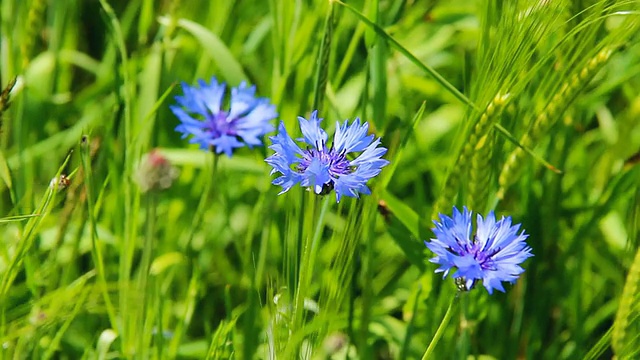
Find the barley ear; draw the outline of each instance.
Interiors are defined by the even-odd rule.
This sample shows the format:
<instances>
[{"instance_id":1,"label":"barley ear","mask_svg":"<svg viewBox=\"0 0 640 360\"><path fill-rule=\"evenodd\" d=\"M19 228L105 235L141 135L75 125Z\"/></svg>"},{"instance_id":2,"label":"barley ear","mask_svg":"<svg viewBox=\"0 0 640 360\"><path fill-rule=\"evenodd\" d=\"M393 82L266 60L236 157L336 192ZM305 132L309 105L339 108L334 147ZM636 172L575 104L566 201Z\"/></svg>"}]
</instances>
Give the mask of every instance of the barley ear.
<instances>
[{"instance_id":1,"label":"barley ear","mask_svg":"<svg viewBox=\"0 0 640 360\"><path fill-rule=\"evenodd\" d=\"M36 39L38 35L38 31L42 28L42 20L46 4L46 0L33 0L29 9L27 20L26 29L23 40L21 44L22 62L23 69L27 67L30 61Z\"/></svg>"},{"instance_id":2,"label":"barley ear","mask_svg":"<svg viewBox=\"0 0 640 360\"><path fill-rule=\"evenodd\" d=\"M530 148L534 147L541 137L548 133L551 129L561 117L564 112L597 71L607 62L612 52L610 48L605 48L587 62L581 70L574 73L569 81L564 83L552 98L542 112L536 117L530 130L521 137L519 142L523 147ZM521 171L523 167L525 152L522 147L518 147L509 154L499 176L499 190L497 195L499 199L503 199L506 191L509 187L518 180Z\"/></svg>"},{"instance_id":3,"label":"barley ear","mask_svg":"<svg viewBox=\"0 0 640 360\"><path fill-rule=\"evenodd\" d=\"M640 340L637 334L640 334L640 249L638 249L628 274L626 280L613 326L611 344L615 354L621 359L629 358L637 356L637 350L640 344Z\"/></svg>"},{"instance_id":4,"label":"barley ear","mask_svg":"<svg viewBox=\"0 0 640 360\"><path fill-rule=\"evenodd\" d=\"M464 146L457 158L454 166L447 177L443 190L435 204L432 214L432 219L437 220L438 214L444 211L451 206L460 186L462 177L466 176L477 148L486 156L486 151L490 151L490 146L484 147L487 143L487 137L496 118L508 102L510 98L509 94L498 93L489 103L472 129L468 136ZM485 178L489 179L486 174L481 174L477 172L474 174L480 178ZM479 154L477 162L488 161L488 159L481 160ZM485 170L490 171L487 166Z\"/></svg>"}]
</instances>

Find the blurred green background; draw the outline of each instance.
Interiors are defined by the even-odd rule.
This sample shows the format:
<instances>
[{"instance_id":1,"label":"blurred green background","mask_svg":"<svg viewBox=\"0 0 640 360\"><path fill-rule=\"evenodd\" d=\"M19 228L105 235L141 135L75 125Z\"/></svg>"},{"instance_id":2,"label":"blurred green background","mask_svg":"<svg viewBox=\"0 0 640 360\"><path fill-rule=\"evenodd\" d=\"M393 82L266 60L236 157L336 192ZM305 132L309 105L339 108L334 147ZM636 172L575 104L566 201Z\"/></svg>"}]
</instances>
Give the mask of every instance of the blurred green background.
<instances>
[{"instance_id":1,"label":"blurred green background","mask_svg":"<svg viewBox=\"0 0 640 360\"><path fill-rule=\"evenodd\" d=\"M319 0L222 1L1 0L0 65L2 124L0 135L0 350L7 359L208 358L419 359L429 344L456 289L452 279L442 280L424 245L436 214L465 205L478 212L512 216L527 231L534 256L523 265L526 271L516 284L490 297L482 288L465 293L434 354L437 359L582 359L640 357L640 255L636 256L640 231L640 95L639 1L362 0L346 2ZM258 95L271 98L290 133L297 135L297 116L307 116L317 108L331 135L336 121L361 117L387 148L390 164L370 184L373 194L335 204L333 194L319 199L298 187L280 196L264 160L271 150L245 148L219 160L189 144L173 130L178 122L169 109L182 86L213 76L234 86L244 80L256 85ZM143 155L156 147L181 173L171 188L161 193L142 193L134 180ZM71 180L65 190L50 186L51 180L64 174Z\"/></svg>"}]
</instances>

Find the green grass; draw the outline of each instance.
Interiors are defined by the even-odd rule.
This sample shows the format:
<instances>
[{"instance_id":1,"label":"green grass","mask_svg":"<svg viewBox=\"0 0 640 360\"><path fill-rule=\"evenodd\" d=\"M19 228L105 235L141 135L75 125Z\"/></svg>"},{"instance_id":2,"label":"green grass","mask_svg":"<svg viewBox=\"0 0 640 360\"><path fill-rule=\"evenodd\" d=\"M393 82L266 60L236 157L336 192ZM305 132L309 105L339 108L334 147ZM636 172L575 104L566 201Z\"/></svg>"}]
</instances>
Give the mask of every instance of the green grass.
<instances>
[{"instance_id":1,"label":"green grass","mask_svg":"<svg viewBox=\"0 0 640 360\"><path fill-rule=\"evenodd\" d=\"M452 279L441 279L423 242L431 237L432 218L456 205L511 216L526 229L535 256L525 262L525 274L503 294L476 289L462 296L433 351L433 359L560 359L635 358L640 356L640 172L638 154L640 147L640 2L636 0L586 1L436 1L432 0L286 1L81 1L0 1L0 85L4 90L17 77L17 85L1 94L0 177L0 358L73 359L150 358L237 359L419 359L425 353L457 291ZM233 86L245 80L257 86L258 95L271 98L288 130L296 129L296 118L317 109L331 129L337 120L363 118L388 150L389 165L370 183L373 193L360 199L317 197L297 186L281 196L264 160L272 151L264 148L238 150L232 158L216 157L188 144L173 129L179 123L168 108L181 91L180 83L215 76ZM170 190L143 194L133 179L142 156L157 147L181 172ZM66 189L50 188L50 180L65 173L72 180Z\"/></svg>"}]
</instances>

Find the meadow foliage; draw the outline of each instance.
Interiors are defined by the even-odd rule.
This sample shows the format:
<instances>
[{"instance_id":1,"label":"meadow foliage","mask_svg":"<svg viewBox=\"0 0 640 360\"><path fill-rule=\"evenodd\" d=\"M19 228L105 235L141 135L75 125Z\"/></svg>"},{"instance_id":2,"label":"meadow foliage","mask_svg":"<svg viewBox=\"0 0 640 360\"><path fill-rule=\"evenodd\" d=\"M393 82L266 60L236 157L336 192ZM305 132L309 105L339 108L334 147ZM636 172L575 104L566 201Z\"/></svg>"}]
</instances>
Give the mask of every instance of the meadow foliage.
<instances>
[{"instance_id":1,"label":"meadow foliage","mask_svg":"<svg viewBox=\"0 0 640 360\"><path fill-rule=\"evenodd\" d=\"M640 8L639 0L382 0L155 1L151 0L0 1L0 357L18 359L583 359L640 358Z\"/></svg>"}]
</instances>

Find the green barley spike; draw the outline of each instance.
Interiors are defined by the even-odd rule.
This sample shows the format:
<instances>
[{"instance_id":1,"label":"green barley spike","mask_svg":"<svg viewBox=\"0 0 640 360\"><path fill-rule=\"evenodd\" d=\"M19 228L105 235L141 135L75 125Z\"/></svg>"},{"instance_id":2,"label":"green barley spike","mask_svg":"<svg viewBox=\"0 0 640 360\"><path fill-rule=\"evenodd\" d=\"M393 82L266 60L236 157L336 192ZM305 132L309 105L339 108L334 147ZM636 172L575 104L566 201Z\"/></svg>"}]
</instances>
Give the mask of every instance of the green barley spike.
<instances>
[{"instance_id":1,"label":"green barley spike","mask_svg":"<svg viewBox=\"0 0 640 360\"><path fill-rule=\"evenodd\" d=\"M493 138L491 133L487 133L479 140L474 150L472 155L469 173L469 183L468 199L467 203L470 208L481 212L486 207L489 193L489 187L493 169L490 165L493 146Z\"/></svg>"},{"instance_id":2,"label":"green barley spike","mask_svg":"<svg viewBox=\"0 0 640 360\"><path fill-rule=\"evenodd\" d=\"M625 359L634 357L639 353L640 347L640 342L637 337L640 332L640 249L638 249L635 256L634 261L628 273L613 326L612 339L612 348L619 359Z\"/></svg>"},{"instance_id":3,"label":"green barley spike","mask_svg":"<svg viewBox=\"0 0 640 360\"><path fill-rule=\"evenodd\" d=\"M574 74L569 82L563 84L560 89L553 97L545 109L536 118L530 131L522 136L519 143L524 147L530 148L534 146L541 136L549 131L560 117L566 108L568 104L574 100L579 92L593 75L598 70L607 62L610 57L612 52L610 48L605 48L592 58L580 72ZM523 159L525 152L522 147L518 147L511 152L500 173L499 180L499 184L500 188L497 194L498 198L502 199L508 187L518 179L520 170L522 169Z\"/></svg>"},{"instance_id":4,"label":"green barley spike","mask_svg":"<svg viewBox=\"0 0 640 360\"><path fill-rule=\"evenodd\" d=\"M23 69L28 66L32 53L34 47L35 39L42 24L41 24L46 4L46 0L33 0L29 9L27 20L26 29L23 40L21 44L22 60Z\"/></svg>"},{"instance_id":5,"label":"green barley spike","mask_svg":"<svg viewBox=\"0 0 640 360\"><path fill-rule=\"evenodd\" d=\"M462 177L466 175L469 161L472 159L475 149L483 147L481 141L486 142L486 136L490 131L496 115L502 110L509 100L510 95L506 94L498 93L488 105L473 128L469 135L464 147L457 158L454 166L445 181L444 191L442 191L434 207L432 215L432 219L437 219L438 214L446 210L451 205L460 185Z\"/></svg>"}]
</instances>

